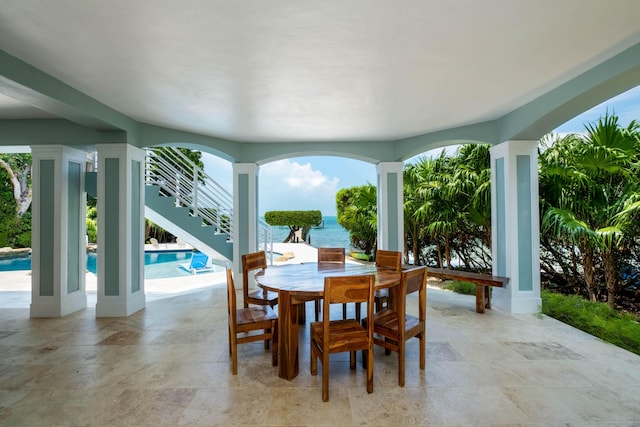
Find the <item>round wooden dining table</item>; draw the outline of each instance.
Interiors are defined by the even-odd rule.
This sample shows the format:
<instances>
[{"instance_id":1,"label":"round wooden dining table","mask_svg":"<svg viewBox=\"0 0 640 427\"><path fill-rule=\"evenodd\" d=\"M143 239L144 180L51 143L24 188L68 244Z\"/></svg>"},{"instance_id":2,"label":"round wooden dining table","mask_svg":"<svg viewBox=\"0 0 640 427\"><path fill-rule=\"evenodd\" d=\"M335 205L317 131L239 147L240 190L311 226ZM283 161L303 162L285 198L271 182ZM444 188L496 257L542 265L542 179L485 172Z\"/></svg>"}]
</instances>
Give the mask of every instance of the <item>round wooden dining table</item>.
<instances>
[{"instance_id":1,"label":"round wooden dining table","mask_svg":"<svg viewBox=\"0 0 640 427\"><path fill-rule=\"evenodd\" d=\"M267 290L278 292L278 356L279 376L290 381L299 374L298 335L298 307L308 301L323 297L325 277L334 276L374 274L376 289L391 288L400 283L401 274L387 269L377 268L373 265L352 263L304 263L281 266L272 266L256 273L255 278L257 284Z\"/></svg>"}]
</instances>

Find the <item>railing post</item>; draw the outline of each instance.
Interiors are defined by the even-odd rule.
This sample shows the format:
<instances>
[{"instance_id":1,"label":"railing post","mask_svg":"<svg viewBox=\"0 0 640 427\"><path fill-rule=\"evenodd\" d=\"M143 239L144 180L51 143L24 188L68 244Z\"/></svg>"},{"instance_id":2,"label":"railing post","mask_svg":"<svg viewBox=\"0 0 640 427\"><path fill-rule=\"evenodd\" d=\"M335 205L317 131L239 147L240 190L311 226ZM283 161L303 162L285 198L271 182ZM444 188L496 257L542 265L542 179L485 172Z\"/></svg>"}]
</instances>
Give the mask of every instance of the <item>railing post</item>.
<instances>
[{"instance_id":1,"label":"railing post","mask_svg":"<svg viewBox=\"0 0 640 427\"><path fill-rule=\"evenodd\" d=\"M193 203L194 215L195 216L199 216L198 197L198 174L199 170L198 166L194 164L193 167L193 187L194 191L192 205Z\"/></svg>"},{"instance_id":2,"label":"railing post","mask_svg":"<svg viewBox=\"0 0 640 427\"><path fill-rule=\"evenodd\" d=\"M176 196L175 202L175 206L178 207L180 206L180 174L177 170L176 172L176 183L175 198Z\"/></svg>"}]
</instances>

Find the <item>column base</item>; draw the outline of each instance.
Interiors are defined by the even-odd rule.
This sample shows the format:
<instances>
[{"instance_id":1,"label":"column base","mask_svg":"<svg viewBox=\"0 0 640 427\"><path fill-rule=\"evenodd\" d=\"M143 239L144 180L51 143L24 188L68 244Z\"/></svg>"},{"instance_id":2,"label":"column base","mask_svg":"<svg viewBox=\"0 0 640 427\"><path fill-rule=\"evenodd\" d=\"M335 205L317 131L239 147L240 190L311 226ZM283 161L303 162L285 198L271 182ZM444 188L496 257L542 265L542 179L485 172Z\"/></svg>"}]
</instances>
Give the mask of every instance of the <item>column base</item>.
<instances>
[{"instance_id":1,"label":"column base","mask_svg":"<svg viewBox=\"0 0 640 427\"><path fill-rule=\"evenodd\" d=\"M128 301L120 297L102 297L96 305L96 317L126 317L144 308L146 299L142 291L129 296Z\"/></svg>"},{"instance_id":2,"label":"column base","mask_svg":"<svg viewBox=\"0 0 640 427\"><path fill-rule=\"evenodd\" d=\"M539 313L541 312L541 298L533 293L535 292L528 292L525 294L517 295L511 295L508 288L501 289L497 288L494 288L492 294L492 306L503 311L516 314Z\"/></svg>"},{"instance_id":3,"label":"column base","mask_svg":"<svg viewBox=\"0 0 640 427\"><path fill-rule=\"evenodd\" d=\"M31 303L30 308L30 318L37 318L63 317L70 314L87 308L87 295L79 291L65 297L65 299L61 302L57 297L37 297L36 301Z\"/></svg>"}]
</instances>

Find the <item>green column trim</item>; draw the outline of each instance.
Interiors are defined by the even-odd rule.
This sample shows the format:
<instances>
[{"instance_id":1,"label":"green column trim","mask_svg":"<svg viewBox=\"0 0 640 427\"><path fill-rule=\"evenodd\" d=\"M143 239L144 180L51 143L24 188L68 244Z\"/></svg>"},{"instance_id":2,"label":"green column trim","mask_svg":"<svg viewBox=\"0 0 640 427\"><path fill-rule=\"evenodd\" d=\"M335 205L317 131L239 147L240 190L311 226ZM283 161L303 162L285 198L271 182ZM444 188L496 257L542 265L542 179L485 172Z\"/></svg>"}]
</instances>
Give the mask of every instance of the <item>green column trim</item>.
<instances>
[{"instance_id":1,"label":"green column trim","mask_svg":"<svg viewBox=\"0 0 640 427\"><path fill-rule=\"evenodd\" d=\"M238 213L239 223L234 225L235 227L239 227L239 230L249 230L249 178L248 174L239 174L238 177L239 204L238 209L239 209ZM249 248L248 233L242 233L238 243L239 247L239 254L245 254L249 252Z\"/></svg>"},{"instance_id":2,"label":"green column trim","mask_svg":"<svg viewBox=\"0 0 640 427\"><path fill-rule=\"evenodd\" d=\"M397 186L398 180L398 173L387 173L387 210L386 210L388 230L388 249L394 251L403 251L403 248L397 248L397 242L399 241L398 230L399 219L397 214L398 210L398 190Z\"/></svg>"},{"instance_id":3,"label":"green column trim","mask_svg":"<svg viewBox=\"0 0 640 427\"><path fill-rule=\"evenodd\" d=\"M67 292L72 293L80 290L80 278L81 264L84 260L81 256L81 246L80 242L84 240L80 234L80 223L81 217L80 213L81 205L81 163L69 161L68 164L68 186L67 209L67 277Z\"/></svg>"},{"instance_id":4,"label":"green column trim","mask_svg":"<svg viewBox=\"0 0 640 427\"><path fill-rule=\"evenodd\" d=\"M495 162L496 184L496 230L495 229L497 243L497 274L501 276L506 276L506 261L507 257L506 248L506 230L505 177L505 173L504 158L498 158Z\"/></svg>"},{"instance_id":5,"label":"green column trim","mask_svg":"<svg viewBox=\"0 0 640 427\"><path fill-rule=\"evenodd\" d=\"M39 165L40 172L39 181L40 192L39 197L40 206L39 209L39 221L40 235L37 237L40 239L39 262L39 296L54 296L54 256L55 252L54 248L55 230L54 218L56 193L55 192L55 160L46 160L40 160Z\"/></svg>"},{"instance_id":6,"label":"green column trim","mask_svg":"<svg viewBox=\"0 0 640 427\"><path fill-rule=\"evenodd\" d=\"M530 168L531 160L529 155L516 155L517 181L517 209L518 251L518 282L519 290L524 291L533 291L532 274L532 243L531 222L532 218L531 205L531 172Z\"/></svg>"},{"instance_id":7,"label":"green column trim","mask_svg":"<svg viewBox=\"0 0 640 427\"><path fill-rule=\"evenodd\" d=\"M141 263L139 254L143 250L141 247L142 243L139 237L142 235L141 224L141 216L142 214L140 205L141 193L141 162L133 160L131 162L131 200L132 204L131 209L131 236L130 240L131 262L131 292L137 292L141 290L140 272L144 267Z\"/></svg>"},{"instance_id":8,"label":"green column trim","mask_svg":"<svg viewBox=\"0 0 640 427\"><path fill-rule=\"evenodd\" d=\"M104 254L105 266L109 266L104 270L105 291L105 296L118 296L120 285L119 274L120 270L119 255L119 238L120 220L119 216L120 204L119 197L120 167L120 158L105 158L105 206L100 208L105 208L105 228L108 232L104 233ZM99 266L99 268L104 268L104 266Z\"/></svg>"}]
</instances>

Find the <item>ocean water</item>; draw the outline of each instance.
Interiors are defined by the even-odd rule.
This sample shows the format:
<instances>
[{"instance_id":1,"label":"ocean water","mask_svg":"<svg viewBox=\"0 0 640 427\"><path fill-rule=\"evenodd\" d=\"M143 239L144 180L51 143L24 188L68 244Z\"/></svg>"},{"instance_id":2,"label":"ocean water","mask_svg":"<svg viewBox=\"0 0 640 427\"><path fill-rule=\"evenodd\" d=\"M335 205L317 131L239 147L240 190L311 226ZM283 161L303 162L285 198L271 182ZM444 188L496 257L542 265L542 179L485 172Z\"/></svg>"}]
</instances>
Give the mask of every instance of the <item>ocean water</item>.
<instances>
[{"instance_id":1,"label":"ocean water","mask_svg":"<svg viewBox=\"0 0 640 427\"><path fill-rule=\"evenodd\" d=\"M311 246L316 247L342 247L348 250L351 248L348 231L338 224L336 216L325 216L323 219L323 225L317 228L312 228L309 234L311 242ZM279 227L272 227L273 233L273 238L274 242L283 242L288 235L289 231L289 227Z\"/></svg>"}]
</instances>

